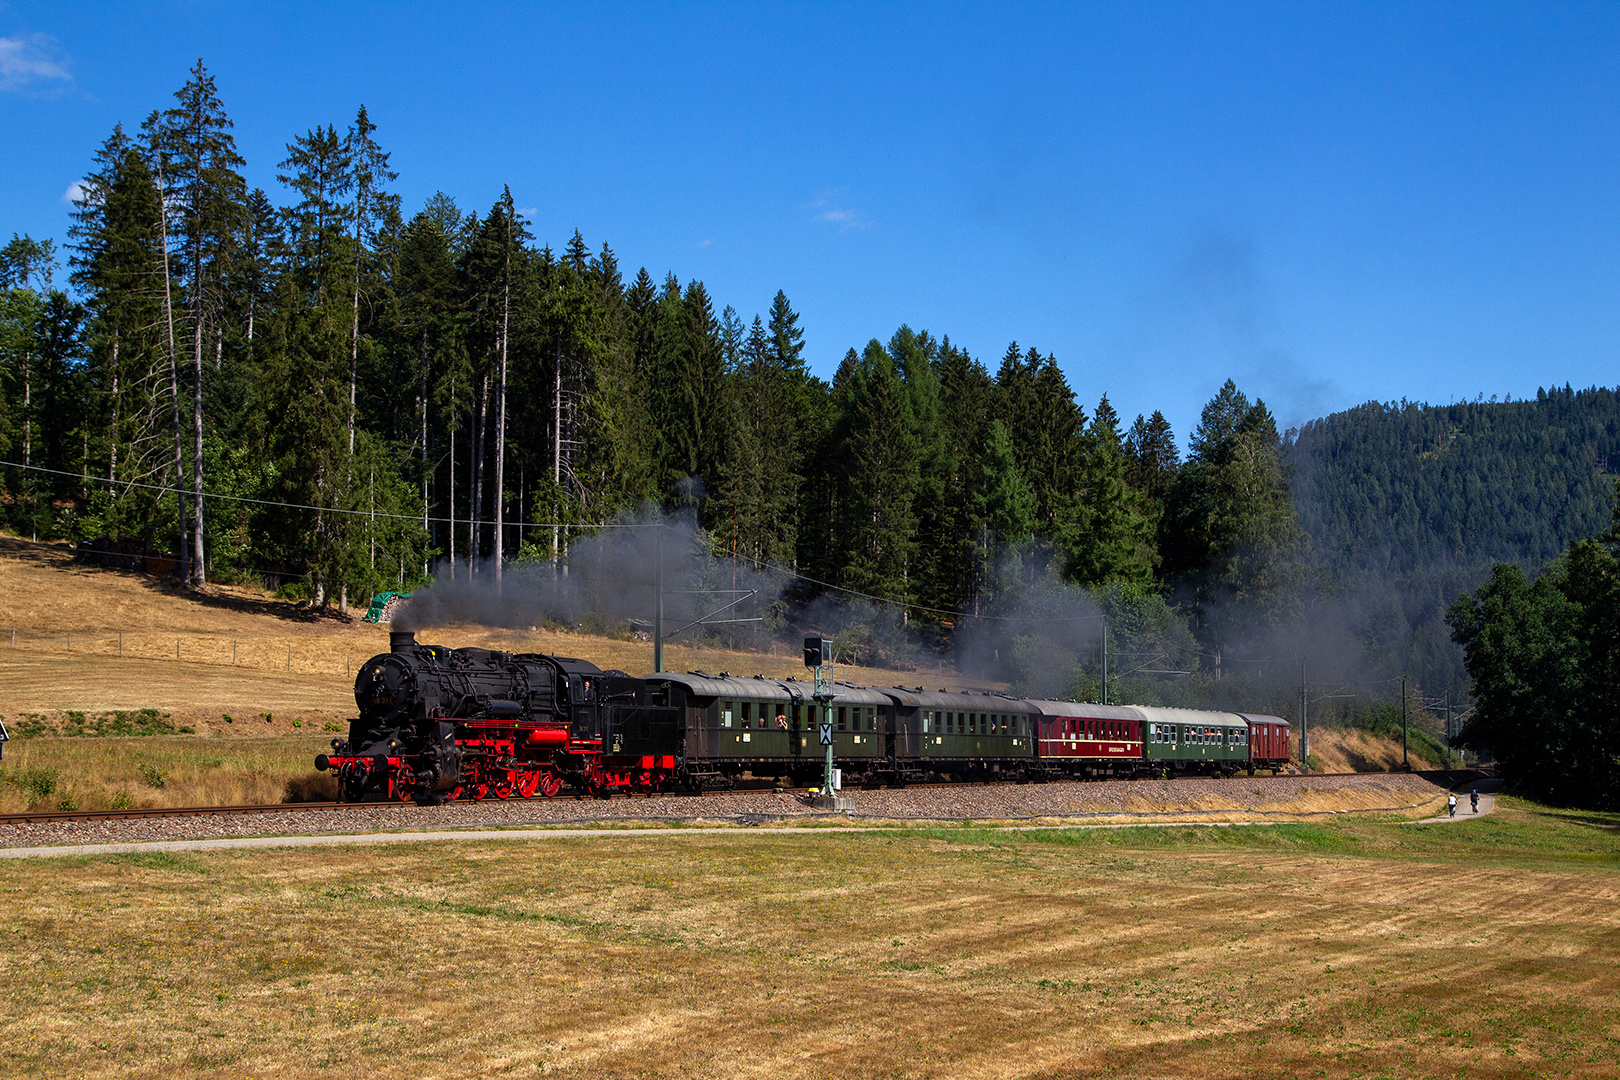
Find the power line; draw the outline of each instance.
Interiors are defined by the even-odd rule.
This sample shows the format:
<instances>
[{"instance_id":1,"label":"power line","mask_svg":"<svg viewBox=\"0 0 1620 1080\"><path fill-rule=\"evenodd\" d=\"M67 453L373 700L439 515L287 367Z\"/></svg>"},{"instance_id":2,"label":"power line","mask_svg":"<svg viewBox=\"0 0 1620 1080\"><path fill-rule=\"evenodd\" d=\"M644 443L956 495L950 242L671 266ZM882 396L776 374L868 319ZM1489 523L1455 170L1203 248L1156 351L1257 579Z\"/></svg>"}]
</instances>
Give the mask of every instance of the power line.
<instances>
[{"instance_id":1,"label":"power line","mask_svg":"<svg viewBox=\"0 0 1620 1080\"><path fill-rule=\"evenodd\" d=\"M204 491L203 498L288 509L292 509L420 522L425 521L453 524L467 524L469 519L377 512L366 510L352 510L213 493ZM171 486L119 481L70 472L0 460L0 467L9 467L71 478L112 487L137 488L165 493L179 493L191 497L194 493L190 490ZM552 528L640 528L659 527L662 523L607 523L600 525L581 526L576 523L545 523L507 523L522 528L531 527ZM494 522L480 522L490 525Z\"/></svg>"}]
</instances>

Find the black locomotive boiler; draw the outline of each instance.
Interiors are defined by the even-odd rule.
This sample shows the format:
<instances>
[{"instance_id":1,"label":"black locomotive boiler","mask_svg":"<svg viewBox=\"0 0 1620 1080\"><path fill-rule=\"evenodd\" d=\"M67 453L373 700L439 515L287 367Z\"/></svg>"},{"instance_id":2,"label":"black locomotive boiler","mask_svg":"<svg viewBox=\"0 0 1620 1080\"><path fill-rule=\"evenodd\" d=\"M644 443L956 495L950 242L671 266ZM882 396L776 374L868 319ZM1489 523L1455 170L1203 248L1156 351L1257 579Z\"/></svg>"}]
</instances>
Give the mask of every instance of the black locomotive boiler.
<instances>
[{"instance_id":1,"label":"black locomotive boiler","mask_svg":"<svg viewBox=\"0 0 1620 1080\"><path fill-rule=\"evenodd\" d=\"M391 651L367 660L356 677L355 695L359 713L346 740L333 740L332 753L316 757L315 768L335 771L344 800L356 801L371 797L433 804L459 798L555 796L567 785L585 793L656 792L680 779L682 754L674 709L648 705L645 681L576 658L418 644L410 631L390 634Z\"/></svg>"}]
</instances>

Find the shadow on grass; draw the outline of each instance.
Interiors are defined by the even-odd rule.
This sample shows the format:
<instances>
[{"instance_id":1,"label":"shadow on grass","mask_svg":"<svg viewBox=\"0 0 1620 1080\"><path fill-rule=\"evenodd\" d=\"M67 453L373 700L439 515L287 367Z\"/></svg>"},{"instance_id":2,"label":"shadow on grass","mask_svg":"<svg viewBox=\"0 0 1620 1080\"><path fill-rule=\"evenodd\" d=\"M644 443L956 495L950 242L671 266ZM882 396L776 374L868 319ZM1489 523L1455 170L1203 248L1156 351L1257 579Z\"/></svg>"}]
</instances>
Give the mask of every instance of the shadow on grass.
<instances>
[{"instance_id":1,"label":"shadow on grass","mask_svg":"<svg viewBox=\"0 0 1620 1080\"><path fill-rule=\"evenodd\" d=\"M201 590L191 589L173 576L156 576L133 570L104 567L81 555L68 543L37 543L11 536L0 536L0 557L8 558L84 579L116 577L133 582L149 592L217 610L240 614L267 616L281 621L308 624L333 623L344 625L355 623L355 618L286 601L237 595L213 591L207 585Z\"/></svg>"}]
</instances>

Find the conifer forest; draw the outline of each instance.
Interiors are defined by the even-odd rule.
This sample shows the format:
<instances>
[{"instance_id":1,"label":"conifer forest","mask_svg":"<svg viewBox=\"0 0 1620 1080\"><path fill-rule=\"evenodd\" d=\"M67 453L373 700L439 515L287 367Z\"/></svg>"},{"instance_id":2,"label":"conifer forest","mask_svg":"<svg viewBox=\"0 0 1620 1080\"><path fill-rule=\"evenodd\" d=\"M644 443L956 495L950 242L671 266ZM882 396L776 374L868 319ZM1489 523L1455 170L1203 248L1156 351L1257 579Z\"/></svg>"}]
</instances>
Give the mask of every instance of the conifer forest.
<instances>
[{"instance_id":1,"label":"conifer forest","mask_svg":"<svg viewBox=\"0 0 1620 1080\"><path fill-rule=\"evenodd\" d=\"M1122 696L1191 704L1249 692L1263 674L1276 712L1298 698L1306 651L1334 657L1332 676L1376 683L1407 674L1431 696L1466 694L1462 655L1444 621L1448 606L1505 562L1533 574L1573 542L1608 527L1620 454L1620 403L1612 390L1547 389L1534 401L1366 405L1283 432L1267 406L1227 380L1191 432L1175 433L1160 412L1121 417L1105 396L1082 402L1041 343L1010 343L1001 356L972 357L941 328L890 327L848 348L829 383L808 371L804 326L789 297L723 298L672 270L627 269L604 238L532 236L507 191L489 206L462 206L449 194L402 206L386 142L364 110L289 137L273 193L247 187L228 111L200 60L174 99L90 149L66 249L14 235L0 259L0 511L12 531L44 540L132 537L176 554L187 583L260 583L333 610L454 577L558 571L574 548L616 523L669 514L691 523L707 557L783 575L791 584L734 633L783 639L845 604L849 650L892 654L898 633L925 655L962 647L974 620L1021 611L1095 611L1113 636L1114 669L1105 676L1094 630L1056 659L1033 632L982 642L1014 683L1055 693Z\"/></svg>"}]
</instances>

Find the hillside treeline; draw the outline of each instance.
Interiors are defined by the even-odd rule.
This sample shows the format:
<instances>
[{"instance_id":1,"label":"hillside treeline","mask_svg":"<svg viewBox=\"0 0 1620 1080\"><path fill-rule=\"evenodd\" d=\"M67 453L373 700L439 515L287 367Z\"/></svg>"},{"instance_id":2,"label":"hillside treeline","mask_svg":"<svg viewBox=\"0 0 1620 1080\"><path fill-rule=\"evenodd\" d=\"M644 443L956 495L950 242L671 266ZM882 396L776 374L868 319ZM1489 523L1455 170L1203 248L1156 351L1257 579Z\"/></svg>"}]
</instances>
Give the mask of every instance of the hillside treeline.
<instances>
[{"instance_id":1,"label":"hillside treeline","mask_svg":"<svg viewBox=\"0 0 1620 1080\"><path fill-rule=\"evenodd\" d=\"M1444 613L1457 597L1486 581L1496 564L1512 564L1531 576L1575 542L1603 531L1611 517L1620 462L1620 395L1614 389L1540 389L1533 400L1464 402L1434 407L1408 402L1370 403L1314 421L1289 434L1289 460L1303 524L1311 539L1312 565L1335 593L1334 605L1364 643L1373 667L1389 675L1407 671L1435 690L1466 685L1461 654L1451 640Z\"/></svg>"},{"instance_id":2,"label":"hillside treeline","mask_svg":"<svg viewBox=\"0 0 1620 1080\"><path fill-rule=\"evenodd\" d=\"M48 535L142 537L181 553L191 582L259 577L301 582L317 604L339 604L438 573L493 573L510 561L561 558L572 539L648 503L694 511L716 552L795 569L807 579L903 602L906 620L947 634L957 617L996 603L1001 553L1022 550L1028 574L1155 597L1181 587L1201 634L1218 637L1231 610L1270 619L1285 614L1304 548L1272 415L1229 383L1206 410L1185 461L1162 414L1123 422L1105 398L1087 411L1050 355L1014 344L991 366L935 334L905 327L846 354L830 384L808 373L797 313L780 291L760 314L744 317L697 281L622 270L612 249L573 235L558 250L531 237L508 192L476 213L441 194L408 215L395 194L388 153L363 108L345 130L320 125L288 141L277 196L247 186L226 110L200 62L170 108L110 134L91 160L64 254L20 237L5 249L4 404L0 422L9 522Z\"/></svg>"}]
</instances>

